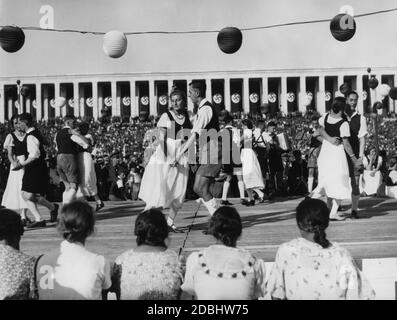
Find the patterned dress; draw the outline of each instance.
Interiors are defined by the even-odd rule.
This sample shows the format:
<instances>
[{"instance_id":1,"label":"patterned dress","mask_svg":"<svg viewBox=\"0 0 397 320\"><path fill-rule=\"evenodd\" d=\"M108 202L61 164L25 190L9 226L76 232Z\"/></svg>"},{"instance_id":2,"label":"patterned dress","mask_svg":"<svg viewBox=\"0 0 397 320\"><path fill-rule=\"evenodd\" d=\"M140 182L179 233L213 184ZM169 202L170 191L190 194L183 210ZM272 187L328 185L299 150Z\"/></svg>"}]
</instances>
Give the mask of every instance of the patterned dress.
<instances>
[{"instance_id":1,"label":"patterned dress","mask_svg":"<svg viewBox=\"0 0 397 320\"><path fill-rule=\"evenodd\" d=\"M355 264L349 252L335 243L332 243L330 247L325 249L318 244L302 238L298 238L281 245L277 253L275 262L267 283L266 291L272 298L294 300L347 300L372 299L376 296L374 291L364 276Z\"/></svg>"},{"instance_id":2,"label":"patterned dress","mask_svg":"<svg viewBox=\"0 0 397 320\"><path fill-rule=\"evenodd\" d=\"M34 289L34 279L33 274L35 259L34 257L30 257L11 247L11 246L0 244L0 300L10 299L17 300L23 300L31 297Z\"/></svg>"},{"instance_id":3,"label":"patterned dress","mask_svg":"<svg viewBox=\"0 0 397 320\"><path fill-rule=\"evenodd\" d=\"M179 292L183 277L184 271L183 263L175 252L171 250L167 250L163 252L135 252L133 249L125 252L116 258L112 276L113 282L120 291L120 296L121 300L174 300L178 298Z\"/></svg>"}]
</instances>

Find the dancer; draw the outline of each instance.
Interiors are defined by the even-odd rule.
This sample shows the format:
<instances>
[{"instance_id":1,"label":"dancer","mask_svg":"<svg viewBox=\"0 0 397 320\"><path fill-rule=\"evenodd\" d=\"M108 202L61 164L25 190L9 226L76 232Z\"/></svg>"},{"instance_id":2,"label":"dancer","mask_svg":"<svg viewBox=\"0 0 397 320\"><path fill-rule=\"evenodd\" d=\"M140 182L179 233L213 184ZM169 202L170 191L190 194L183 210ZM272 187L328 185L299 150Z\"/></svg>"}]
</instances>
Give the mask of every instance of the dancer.
<instances>
[{"instance_id":1,"label":"dancer","mask_svg":"<svg viewBox=\"0 0 397 320\"><path fill-rule=\"evenodd\" d=\"M16 171L12 170L17 166L17 162L25 160L25 155L27 152L27 148L25 134L19 127L17 114L10 119L12 133L9 133L6 137L3 147L7 150L8 156L10 163L10 169L6 187L2 199L2 206L14 210L21 210L21 219L24 226L26 226L27 222L31 222L29 218L25 215L28 207L22 196L21 190L22 186L22 181L24 173L24 169Z\"/></svg>"},{"instance_id":2,"label":"dancer","mask_svg":"<svg viewBox=\"0 0 397 320\"><path fill-rule=\"evenodd\" d=\"M156 150L150 158L144 172L138 197L142 199L146 204L145 211L151 208L169 208L169 213L167 219L167 223L171 232L184 232L175 226L174 221L177 214L183 204L187 187L189 167L186 155L182 154L178 160L179 166L172 166L175 162L175 157L183 147L184 143L184 129L189 131L192 127L186 111L187 100L184 92L179 90L174 90L170 95L172 109L163 113L157 124L160 132L159 139L159 143Z\"/></svg>"},{"instance_id":3,"label":"dancer","mask_svg":"<svg viewBox=\"0 0 397 320\"><path fill-rule=\"evenodd\" d=\"M88 143L88 148L85 149L79 145L78 148L77 161L79 173L79 185L76 197L93 197L96 202L96 211L98 211L104 207L104 203L99 197L98 195L96 174L93 160L90 151L94 145L94 140L91 134L89 134L89 124L86 122L82 122L78 124L78 131L80 135L84 136Z\"/></svg>"},{"instance_id":4,"label":"dancer","mask_svg":"<svg viewBox=\"0 0 397 320\"><path fill-rule=\"evenodd\" d=\"M351 189L349 181L349 170L345 150L355 165L358 166L358 161L349 142L350 131L348 123L342 117L345 106L345 98L336 97L331 106L330 112L319 119L319 125L323 128L329 138L324 140L321 149L318 159L319 183L317 187L313 192L319 194L325 193L331 211L330 216L330 220L344 220L345 218L338 215L337 211L342 199L346 199L350 198ZM338 143L337 140L342 140L342 144Z\"/></svg>"},{"instance_id":5,"label":"dancer","mask_svg":"<svg viewBox=\"0 0 397 320\"><path fill-rule=\"evenodd\" d=\"M86 150L89 146L86 139L84 138L74 129L76 125L76 118L72 115L66 115L64 118L64 127L56 134L55 141L56 147L58 151L57 160L57 169L61 179L65 186L65 190L63 194L63 204L66 204L74 200L76 195L77 189L79 182L79 171L77 161L78 146L80 146Z\"/></svg>"},{"instance_id":6,"label":"dancer","mask_svg":"<svg viewBox=\"0 0 397 320\"><path fill-rule=\"evenodd\" d=\"M317 176L318 178L318 169L317 160L320 152L323 139L320 134L318 128L318 124L319 116L312 116L311 121L311 127L309 132L310 134L310 148L308 158L308 191L310 194L313 190L314 177Z\"/></svg>"},{"instance_id":7,"label":"dancer","mask_svg":"<svg viewBox=\"0 0 397 320\"><path fill-rule=\"evenodd\" d=\"M43 138L41 134L33 125L33 119L30 113L22 113L18 117L20 129L26 133L27 152L25 156L26 160L20 160L17 166L13 170L25 169L22 181L22 196L26 202L29 209L34 216L35 221L26 225L29 228L42 227L46 227L46 221L42 219L37 207L37 203L46 207L50 210L50 221L55 222L57 218L59 206L56 203L52 203L45 199L44 195L47 189L49 181L48 171L45 160L45 153L43 145Z\"/></svg>"},{"instance_id":8,"label":"dancer","mask_svg":"<svg viewBox=\"0 0 397 320\"><path fill-rule=\"evenodd\" d=\"M214 178L218 176L222 166L222 153L221 144L219 144L219 121L218 116L214 107L206 98L206 86L205 81L195 80L189 84L189 96L197 111L195 122L189 138L177 155L175 161L174 165L180 161L187 150L196 142L197 136L199 141L198 152L198 168L196 172L195 180L193 188L194 192L201 198L198 200L203 202L212 217L218 206L216 200L210 192L210 185L214 182ZM208 232L204 231L205 235Z\"/></svg>"}]
</instances>

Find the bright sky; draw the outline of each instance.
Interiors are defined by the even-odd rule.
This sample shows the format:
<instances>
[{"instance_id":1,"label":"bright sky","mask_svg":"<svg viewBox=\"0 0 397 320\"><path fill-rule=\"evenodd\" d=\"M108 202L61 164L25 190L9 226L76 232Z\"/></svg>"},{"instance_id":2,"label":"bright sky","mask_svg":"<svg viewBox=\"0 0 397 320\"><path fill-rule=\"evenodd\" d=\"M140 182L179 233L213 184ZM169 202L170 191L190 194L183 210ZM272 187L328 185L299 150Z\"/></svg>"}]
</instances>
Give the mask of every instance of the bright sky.
<instances>
[{"instance_id":1,"label":"bright sky","mask_svg":"<svg viewBox=\"0 0 397 320\"><path fill-rule=\"evenodd\" d=\"M19 52L11 54L0 49L0 76L48 75L106 73L152 72L254 70L301 68L376 67L397 67L397 11L358 19L356 35L348 42L338 42L331 35L328 22L315 24L243 32L243 45L236 54L226 55L217 48L216 34L162 35L128 35L128 50L121 59L110 59L104 53L102 47L102 36L38 31L25 31L25 44ZM130 31L219 30L226 26L252 27L289 22L322 19L330 19L337 14L341 5L350 4L357 14L397 7L397 0L342 0L144 0L0 0L0 25L39 26L41 5L49 4L55 10L54 27L61 29L79 29L105 32L111 30Z\"/></svg>"}]
</instances>

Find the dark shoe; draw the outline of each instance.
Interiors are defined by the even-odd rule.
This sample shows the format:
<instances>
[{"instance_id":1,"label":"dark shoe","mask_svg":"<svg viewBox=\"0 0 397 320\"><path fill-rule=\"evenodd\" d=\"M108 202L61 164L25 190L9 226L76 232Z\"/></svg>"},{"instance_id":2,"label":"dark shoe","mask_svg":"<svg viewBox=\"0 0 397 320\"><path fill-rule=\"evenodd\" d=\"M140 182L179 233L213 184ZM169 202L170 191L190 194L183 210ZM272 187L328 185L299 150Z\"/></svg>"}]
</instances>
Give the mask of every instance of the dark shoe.
<instances>
[{"instance_id":1,"label":"dark shoe","mask_svg":"<svg viewBox=\"0 0 397 320\"><path fill-rule=\"evenodd\" d=\"M266 201L264 197L260 198L259 199L259 203L265 203L265 201Z\"/></svg>"},{"instance_id":2,"label":"dark shoe","mask_svg":"<svg viewBox=\"0 0 397 320\"><path fill-rule=\"evenodd\" d=\"M104 203L102 201L99 205L98 202L96 206L96 211L98 211L102 208L104 207Z\"/></svg>"},{"instance_id":3,"label":"dark shoe","mask_svg":"<svg viewBox=\"0 0 397 320\"><path fill-rule=\"evenodd\" d=\"M241 204L243 205L247 205L245 206L249 205L249 201L245 199L241 199Z\"/></svg>"},{"instance_id":4,"label":"dark shoe","mask_svg":"<svg viewBox=\"0 0 397 320\"><path fill-rule=\"evenodd\" d=\"M26 227L29 228L33 228L46 227L46 221L44 220L40 220L42 221L37 221L30 223L28 223Z\"/></svg>"},{"instance_id":5,"label":"dark shoe","mask_svg":"<svg viewBox=\"0 0 397 320\"><path fill-rule=\"evenodd\" d=\"M168 230L169 232L178 233L186 233L183 230L177 227L173 224L172 226L168 226Z\"/></svg>"},{"instance_id":6,"label":"dark shoe","mask_svg":"<svg viewBox=\"0 0 397 320\"><path fill-rule=\"evenodd\" d=\"M32 223L32 222L27 216L26 218L22 218L21 220L24 227L28 226L27 225Z\"/></svg>"},{"instance_id":7,"label":"dark shoe","mask_svg":"<svg viewBox=\"0 0 397 320\"><path fill-rule=\"evenodd\" d=\"M222 205L230 206L233 205L232 203L227 200L223 200L219 203Z\"/></svg>"},{"instance_id":8,"label":"dark shoe","mask_svg":"<svg viewBox=\"0 0 397 320\"><path fill-rule=\"evenodd\" d=\"M50 213L50 222L55 222L57 221L59 206L58 204L54 203L54 207L55 207Z\"/></svg>"},{"instance_id":9,"label":"dark shoe","mask_svg":"<svg viewBox=\"0 0 397 320\"><path fill-rule=\"evenodd\" d=\"M255 204L255 200L254 199L249 201L249 205L247 206L254 206Z\"/></svg>"},{"instance_id":10,"label":"dark shoe","mask_svg":"<svg viewBox=\"0 0 397 320\"><path fill-rule=\"evenodd\" d=\"M352 210L351 214L350 219L359 219L358 212L356 210Z\"/></svg>"}]
</instances>

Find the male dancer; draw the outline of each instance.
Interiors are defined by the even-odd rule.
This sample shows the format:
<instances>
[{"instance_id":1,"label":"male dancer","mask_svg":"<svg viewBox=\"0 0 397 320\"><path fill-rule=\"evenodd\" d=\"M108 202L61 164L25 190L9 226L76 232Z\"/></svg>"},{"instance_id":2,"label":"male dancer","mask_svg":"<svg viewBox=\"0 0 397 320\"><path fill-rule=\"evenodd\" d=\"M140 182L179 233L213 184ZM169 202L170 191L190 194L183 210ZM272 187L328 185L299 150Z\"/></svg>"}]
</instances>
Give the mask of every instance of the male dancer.
<instances>
[{"instance_id":1,"label":"male dancer","mask_svg":"<svg viewBox=\"0 0 397 320\"><path fill-rule=\"evenodd\" d=\"M28 228L42 227L46 227L46 221L42 219L37 207L37 203L47 207L50 211L50 221L55 222L57 218L59 205L48 201L44 197L49 181L48 171L45 160L45 153L43 145L43 138L39 131L33 126L33 119L30 113L24 113L19 116L19 125L22 131L26 132L27 151L26 160L19 162L19 166L14 169L15 170L25 167L24 175L22 181L22 196L26 202L29 209L35 217L35 221L27 225Z\"/></svg>"},{"instance_id":2,"label":"male dancer","mask_svg":"<svg viewBox=\"0 0 397 320\"><path fill-rule=\"evenodd\" d=\"M216 133L219 131L219 123L218 116L215 109L211 103L205 98L206 94L206 85L204 81L194 80L189 85L189 97L196 108L198 108L195 122L191 132L192 134L184 145L184 146L176 156L175 164L179 161L182 156L196 140L196 134L199 138L199 161L193 188L194 192L200 196L202 200L211 216L215 212L218 206L216 200L210 192L210 185L214 182L214 178L219 175L222 165L222 153L221 146L218 142L219 135L209 134L209 130Z\"/></svg>"},{"instance_id":3,"label":"male dancer","mask_svg":"<svg viewBox=\"0 0 397 320\"><path fill-rule=\"evenodd\" d=\"M58 152L57 159L57 170L61 179L65 186L65 190L63 194L63 204L71 202L75 197L77 191L79 179L79 174L77 161L78 145L86 149L89 145L86 140L75 131L76 120L73 115L66 115L64 118L64 127L56 134L55 141Z\"/></svg>"}]
</instances>

